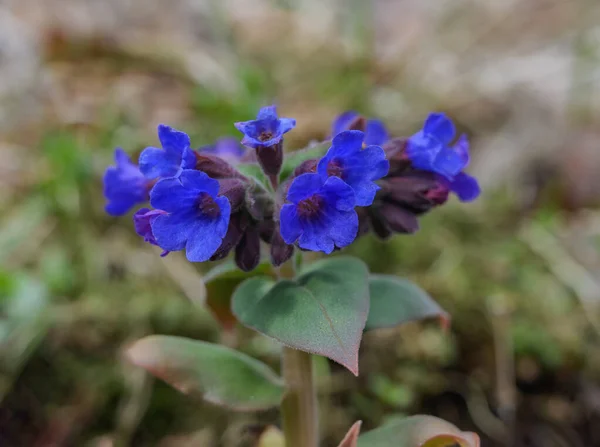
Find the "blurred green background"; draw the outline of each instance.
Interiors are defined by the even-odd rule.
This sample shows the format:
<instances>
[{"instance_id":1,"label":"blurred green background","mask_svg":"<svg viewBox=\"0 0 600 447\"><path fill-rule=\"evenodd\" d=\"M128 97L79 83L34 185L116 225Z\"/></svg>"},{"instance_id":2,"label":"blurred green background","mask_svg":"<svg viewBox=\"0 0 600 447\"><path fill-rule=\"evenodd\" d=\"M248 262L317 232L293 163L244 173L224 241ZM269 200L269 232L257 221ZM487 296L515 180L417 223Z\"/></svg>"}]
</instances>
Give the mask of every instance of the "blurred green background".
<instances>
[{"instance_id":1,"label":"blurred green background","mask_svg":"<svg viewBox=\"0 0 600 447\"><path fill-rule=\"evenodd\" d=\"M365 431L397 415L431 413L482 435L482 446L600 446L600 3L590 0L97 0L3 0L0 5L0 446L253 446L265 425L277 423L278 413L236 414L184 396L120 360L124 345L146 334L175 334L232 345L278 368L278 345L242 329L224 336L210 314L196 303L204 297L202 275L209 266L188 264L178 252L163 259L134 235L130 218L115 219L104 214L101 177L118 145L133 155L156 142L155 128L161 121L187 131L198 148L223 135L237 135L232 122L252 119L259 107L276 101L282 115L297 118L298 126L286 141L291 150L326 135L332 118L348 108L383 119L397 137L415 132L429 111L446 111L471 138L473 161L469 171L480 179L484 192L478 203L464 205L455 200L421 219L422 229L415 236L399 236L385 243L366 236L347 250L367 261L373 271L404 275L424 287L453 317L450 331L445 332L432 322L367 334L361 348L360 378L325 360L318 360L324 446L335 446L353 421L361 418Z\"/></svg>"}]
</instances>

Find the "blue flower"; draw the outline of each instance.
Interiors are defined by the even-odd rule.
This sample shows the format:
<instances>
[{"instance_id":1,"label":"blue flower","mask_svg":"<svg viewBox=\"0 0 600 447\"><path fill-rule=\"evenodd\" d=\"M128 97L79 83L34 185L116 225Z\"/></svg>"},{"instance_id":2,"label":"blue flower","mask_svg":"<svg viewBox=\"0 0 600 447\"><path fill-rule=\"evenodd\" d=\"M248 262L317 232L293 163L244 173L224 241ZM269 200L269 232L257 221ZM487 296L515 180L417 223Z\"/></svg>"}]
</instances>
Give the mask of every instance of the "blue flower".
<instances>
[{"instance_id":1,"label":"blue flower","mask_svg":"<svg viewBox=\"0 0 600 447\"><path fill-rule=\"evenodd\" d=\"M415 168L436 173L443 177L451 190L458 196L461 201L472 201L480 195L480 189L476 179L463 172L470 160L469 151L469 143L466 135L461 135L453 147L449 146L455 138L456 130L454 124L442 113L431 113L426 120L422 130L410 137L407 145L406 154Z\"/></svg>"},{"instance_id":2,"label":"blue flower","mask_svg":"<svg viewBox=\"0 0 600 447\"><path fill-rule=\"evenodd\" d=\"M237 129L245 135L242 140L242 144L257 149L274 146L282 141L283 135L293 129L296 125L296 120L289 118L278 118L275 105L261 108L255 120L240 122L234 124Z\"/></svg>"},{"instance_id":3,"label":"blue flower","mask_svg":"<svg viewBox=\"0 0 600 447\"><path fill-rule=\"evenodd\" d=\"M142 208L133 215L134 226L136 233L144 239L144 241L152 245L158 246L151 227L151 223L157 216L165 214L165 212L160 210L151 210L147 208ZM162 258L170 252L165 249L161 254Z\"/></svg>"},{"instance_id":4,"label":"blue flower","mask_svg":"<svg viewBox=\"0 0 600 447\"><path fill-rule=\"evenodd\" d=\"M388 141L390 138L388 131L382 121L375 119L366 120L364 145L381 145ZM356 111L346 111L338 116L334 121L332 125L332 138L344 131L349 130L352 125L360 116Z\"/></svg>"},{"instance_id":5,"label":"blue flower","mask_svg":"<svg viewBox=\"0 0 600 447\"><path fill-rule=\"evenodd\" d=\"M115 151L115 158L116 166L112 166L107 169L103 179L104 187L104 195L108 201L105 209L107 213L113 216L118 216L126 214L131 208L148 200L149 182L142 174L136 164L132 163L128 155L118 147Z\"/></svg>"},{"instance_id":6,"label":"blue flower","mask_svg":"<svg viewBox=\"0 0 600 447\"><path fill-rule=\"evenodd\" d=\"M355 198L353 189L336 176L325 179L318 174L307 173L296 177L291 184L287 193L287 201L291 202L282 206L280 214L280 228L281 236L288 245L297 242L300 247L307 250L320 251L329 254L337 247L344 247L352 243L357 236L358 228L358 217L355 209Z\"/></svg>"},{"instance_id":7,"label":"blue flower","mask_svg":"<svg viewBox=\"0 0 600 447\"><path fill-rule=\"evenodd\" d=\"M209 260L219 247L227 231L230 217L231 207L227 197L217 196L219 189L219 182L211 178L203 172L194 170L183 170L178 178L162 179L154 187L150 193L150 201L153 207L166 213L155 217L150 221L152 233L157 244L165 250L170 251L186 250L187 259L193 262L201 262Z\"/></svg>"},{"instance_id":8,"label":"blue flower","mask_svg":"<svg viewBox=\"0 0 600 447\"><path fill-rule=\"evenodd\" d=\"M232 164L237 164L245 153L244 147L240 145L239 141L233 137L223 137L216 140L215 144L204 146L199 148L199 152L218 156Z\"/></svg>"},{"instance_id":9,"label":"blue flower","mask_svg":"<svg viewBox=\"0 0 600 447\"><path fill-rule=\"evenodd\" d=\"M163 124L158 126L158 136L163 148L149 147L143 150L139 158L140 171L149 179L177 177L183 169L194 169L196 161L195 155L190 146L190 139L188 135Z\"/></svg>"},{"instance_id":10,"label":"blue flower","mask_svg":"<svg viewBox=\"0 0 600 447\"><path fill-rule=\"evenodd\" d=\"M357 206L368 206L372 204L377 191L381 188L374 181L383 177L389 172L389 163L382 148L373 144L363 149L363 140L365 136L363 132L355 130L341 132L333 138L331 147L323 158L318 162L317 171L324 178L332 176L338 177L351 186L355 193Z\"/></svg>"}]
</instances>

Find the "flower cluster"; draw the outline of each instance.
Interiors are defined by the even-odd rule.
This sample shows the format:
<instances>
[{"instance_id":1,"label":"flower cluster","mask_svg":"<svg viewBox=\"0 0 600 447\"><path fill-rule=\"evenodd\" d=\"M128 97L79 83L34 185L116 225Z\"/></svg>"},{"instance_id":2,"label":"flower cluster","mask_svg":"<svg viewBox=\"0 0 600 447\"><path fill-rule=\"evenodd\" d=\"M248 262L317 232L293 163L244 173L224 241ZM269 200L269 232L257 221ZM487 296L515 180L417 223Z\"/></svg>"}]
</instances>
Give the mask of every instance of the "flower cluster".
<instances>
[{"instance_id":1,"label":"flower cluster","mask_svg":"<svg viewBox=\"0 0 600 447\"><path fill-rule=\"evenodd\" d=\"M234 138L221 138L215 144L193 150L188 135L162 124L157 129L161 148L149 147L142 151L136 166L120 148L115 153L116 166L108 168L104 178L104 193L108 201L105 211L114 216L126 214L134 207L149 202L152 208L142 207L133 216L135 230L147 243L161 247L163 256L173 251L184 250L189 261L198 262L222 259L233 251L238 267L248 272L260 263L261 240L270 245L271 263L280 265L292 256L294 248L328 253L349 245L359 236L371 231L383 238L395 233L412 233L418 229L418 216L445 202L450 192L454 192L462 202L474 200L480 192L477 180L463 172L469 161L469 144L464 134L451 146L456 133L453 123L443 114L433 113L427 119L422 129L409 138L391 138L382 121L362 118L357 112L344 112L333 122L328 151L287 169L292 175L282 178L284 134L295 128L295 119L278 117L275 106L261 108L255 120L235 123L235 127L244 134L241 144ZM251 173L257 164L269 182L265 183Z\"/></svg>"}]
</instances>

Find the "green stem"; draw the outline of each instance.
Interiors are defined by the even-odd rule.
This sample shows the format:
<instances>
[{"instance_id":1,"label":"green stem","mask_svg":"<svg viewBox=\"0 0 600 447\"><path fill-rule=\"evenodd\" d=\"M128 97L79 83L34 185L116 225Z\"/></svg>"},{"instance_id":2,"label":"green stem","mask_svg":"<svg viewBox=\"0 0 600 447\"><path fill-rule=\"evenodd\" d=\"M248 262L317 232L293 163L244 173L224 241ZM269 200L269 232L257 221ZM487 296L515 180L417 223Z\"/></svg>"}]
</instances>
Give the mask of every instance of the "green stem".
<instances>
[{"instance_id":1,"label":"green stem","mask_svg":"<svg viewBox=\"0 0 600 447\"><path fill-rule=\"evenodd\" d=\"M311 354L284 346L282 358L282 371L286 386L286 393L281 407L286 447L317 447L318 441L317 399L313 376L312 359Z\"/></svg>"},{"instance_id":2,"label":"green stem","mask_svg":"<svg viewBox=\"0 0 600 447\"><path fill-rule=\"evenodd\" d=\"M286 393L281 407L283 427L286 442L285 447L318 447L318 405L313 370L312 356L308 353L284 346L282 354L282 373L286 387ZM292 279L295 275L297 270L301 268L302 258L296 258L296 253L293 259L278 269L278 277Z\"/></svg>"}]
</instances>

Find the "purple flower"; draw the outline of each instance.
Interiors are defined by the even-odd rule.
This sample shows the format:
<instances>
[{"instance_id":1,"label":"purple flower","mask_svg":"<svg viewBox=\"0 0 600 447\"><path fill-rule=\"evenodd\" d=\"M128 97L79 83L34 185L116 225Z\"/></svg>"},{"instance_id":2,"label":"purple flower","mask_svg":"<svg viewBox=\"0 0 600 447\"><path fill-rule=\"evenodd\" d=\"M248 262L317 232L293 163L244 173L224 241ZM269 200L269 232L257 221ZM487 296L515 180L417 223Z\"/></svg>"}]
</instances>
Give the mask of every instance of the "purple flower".
<instances>
[{"instance_id":1,"label":"purple flower","mask_svg":"<svg viewBox=\"0 0 600 447\"><path fill-rule=\"evenodd\" d=\"M359 130L342 131L333 138L331 147L323 158L319 161L317 169L318 174L325 178L333 176L340 178L354 190L357 206L368 206L372 204L377 191L381 188L374 181L383 178L389 171L389 163L382 148L373 144L363 149L363 141L365 134Z\"/></svg>"},{"instance_id":2,"label":"purple flower","mask_svg":"<svg viewBox=\"0 0 600 447\"><path fill-rule=\"evenodd\" d=\"M115 158L116 166L112 166L107 169L104 176L104 195L108 201L105 209L107 213L113 216L118 216L126 214L131 208L148 200L148 194L150 183L142 174L139 169L122 149L118 148L115 151Z\"/></svg>"},{"instance_id":3,"label":"purple flower","mask_svg":"<svg viewBox=\"0 0 600 447\"><path fill-rule=\"evenodd\" d=\"M148 178L152 179L157 178L166 178L175 177L179 175L183 169L192 169L195 167L196 159L194 152L190 149L190 139L188 135L161 123L158 127L158 136L162 146L162 149L154 147L148 147L141 152L139 159L140 171Z\"/></svg>"},{"instance_id":4,"label":"purple flower","mask_svg":"<svg viewBox=\"0 0 600 447\"><path fill-rule=\"evenodd\" d=\"M217 196L219 189L219 182L211 178L203 172L194 170L183 170L179 177L160 180L154 187L150 193L150 201L153 207L166 212L156 216L150 220L152 234L160 247L168 251L176 251L186 249L187 259L193 262L201 262L209 260L219 247L227 231L230 217L231 207L228 199L223 196Z\"/></svg>"},{"instance_id":5,"label":"purple flower","mask_svg":"<svg viewBox=\"0 0 600 447\"><path fill-rule=\"evenodd\" d=\"M469 143L466 135L461 135L454 146L450 146L455 137L456 132L454 124L442 113L431 113L426 120L421 130L409 138L406 150L406 154L412 163L413 167L418 169L437 173L444 178L448 185L449 189L457 195L461 201L471 201L477 198L481 192L476 179L463 172L469 162Z\"/></svg>"},{"instance_id":6,"label":"purple flower","mask_svg":"<svg viewBox=\"0 0 600 447\"><path fill-rule=\"evenodd\" d=\"M199 148L199 152L205 154L210 154L218 156L227 161L231 164L235 164L239 162L241 158L245 153L244 147L240 145L239 141L233 137L223 137L216 140L215 144L204 146Z\"/></svg>"},{"instance_id":7,"label":"purple flower","mask_svg":"<svg viewBox=\"0 0 600 447\"><path fill-rule=\"evenodd\" d=\"M360 129L355 128L354 125L361 116L355 111L346 111L338 116L334 121L332 125L332 137L334 137L345 130L363 130L364 127L365 136L364 145L381 145L388 141L390 138L388 131L382 121L375 119L370 119L366 121L366 125L362 124Z\"/></svg>"},{"instance_id":8,"label":"purple flower","mask_svg":"<svg viewBox=\"0 0 600 447\"><path fill-rule=\"evenodd\" d=\"M325 179L318 174L311 174L307 173L296 177L291 184L287 193L287 201L292 202L283 205L280 214L280 229L283 240L288 244L298 243L301 248L314 251L321 251L327 254L331 253L335 247L344 247L352 243L357 236L358 226L358 217L355 209L355 197L353 189L339 178L334 176Z\"/></svg>"},{"instance_id":9,"label":"purple flower","mask_svg":"<svg viewBox=\"0 0 600 447\"><path fill-rule=\"evenodd\" d=\"M238 122L234 124L237 129L245 135L242 140L242 144L257 149L273 146L280 143L283 139L283 135L293 129L296 124L296 120L289 118L278 118L275 105L265 107L261 108L255 120L243 122Z\"/></svg>"},{"instance_id":10,"label":"purple flower","mask_svg":"<svg viewBox=\"0 0 600 447\"><path fill-rule=\"evenodd\" d=\"M165 214L165 212L160 210L151 210L147 208L142 208L133 215L134 226L136 233L144 239L144 241L152 245L158 246L151 227L151 223L157 216ZM161 254L162 258L170 252L166 250Z\"/></svg>"}]
</instances>

